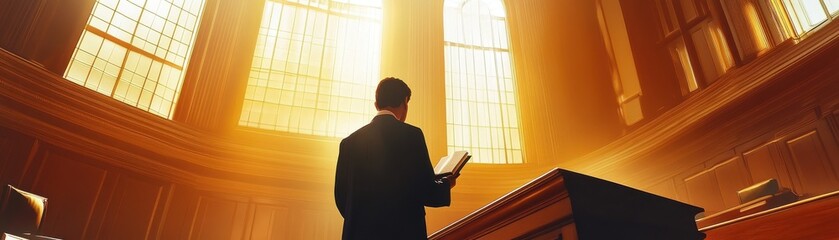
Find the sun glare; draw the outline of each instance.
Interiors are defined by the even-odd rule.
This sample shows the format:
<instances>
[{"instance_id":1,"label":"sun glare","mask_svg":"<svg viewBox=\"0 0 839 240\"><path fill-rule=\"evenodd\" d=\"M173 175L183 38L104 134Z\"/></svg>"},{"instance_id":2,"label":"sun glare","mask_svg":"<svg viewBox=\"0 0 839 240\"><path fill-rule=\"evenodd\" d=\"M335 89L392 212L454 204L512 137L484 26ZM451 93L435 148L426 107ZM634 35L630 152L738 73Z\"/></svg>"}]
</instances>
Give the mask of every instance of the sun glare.
<instances>
[{"instance_id":1,"label":"sun glare","mask_svg":"<svg viewBox=\"0 0 839 240\"><path fill-rule=\"evenodd\" d=\"M446 96L448 151L466 150L473 154L473 162L488 163L523 163L515 90L515 82L508 40L508 34L503 5L500 0L451 0L444 3L444 44L446 71Z\"/></svg>"},{"instance_id":2,"label":"sun glare","mask_svg":"<svg viewBox=\"0 0 839 240\"><path fill-rule=\"evenodd\" d=\"M381 36L382 32L381 21L382 13L380 1L368 0L290 1L266 1L239 124L243 126L303 134L336 137L343 137L367 123L375 113L374 102L374 91L380 75Z\"/></svg>"}]
</instances>

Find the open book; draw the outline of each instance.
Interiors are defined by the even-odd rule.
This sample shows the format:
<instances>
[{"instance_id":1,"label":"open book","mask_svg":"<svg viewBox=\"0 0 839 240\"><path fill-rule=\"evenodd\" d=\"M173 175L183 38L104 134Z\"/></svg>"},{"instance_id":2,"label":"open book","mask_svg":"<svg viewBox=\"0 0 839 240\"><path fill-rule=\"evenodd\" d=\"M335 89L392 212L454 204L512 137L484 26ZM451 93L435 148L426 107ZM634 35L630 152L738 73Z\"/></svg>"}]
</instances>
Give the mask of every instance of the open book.
<instances>
[{"instance_id":1,"label":"open book","mask_svg":"<svg viewBox=\"0 0 839 240\"><path fill-rule=\"evenodd\" d=\"M445 175L450 174L457 175L462 168L465 164L471 157L467 151L456 151L448 156L443 156L434 168L435 175Z\"/></svg>"}]
</instances>

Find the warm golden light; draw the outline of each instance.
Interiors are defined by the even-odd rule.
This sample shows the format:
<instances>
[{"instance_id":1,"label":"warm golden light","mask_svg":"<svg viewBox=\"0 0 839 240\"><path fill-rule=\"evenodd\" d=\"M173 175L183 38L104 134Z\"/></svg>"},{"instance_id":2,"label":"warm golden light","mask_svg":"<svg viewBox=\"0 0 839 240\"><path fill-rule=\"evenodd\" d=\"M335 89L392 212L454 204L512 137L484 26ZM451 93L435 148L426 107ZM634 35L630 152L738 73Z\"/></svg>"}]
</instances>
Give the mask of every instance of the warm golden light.
<instances>
[{"instance_id":1,"label":"warm golden light","mask_svg":"<svg viewBox=\"0 0 839 240\"><path fill-rule=\"evenodd\" d=\"M716 24L710 24L709 29L709 33L711 41L712 47L715 51L714 55L715 57L715 65L717 69L718 74L720 75L724 73L734 65L734 61L727 43L723 33L719 26Z\"/></svg>"},{"instance_id":2,"label":"warm golden light","mask_svg":"<svg viewBox=\"0 0 839 240\"><path fill-rule=\"evenodd\" d=\"M756 50L761 51L769 47L768 39L764 31L757 11L755 7L751 2L747 2L744 7L745 16L748 22L749 28L751 32L755 46L756 46Z\"/></svg>"},{"instance_id":3,"label":"warm golden light","mask_svg":"<svg viewBox=\"0 0 839 240\"><path fill-rule=\"evenodd\" d=\"M627 126L632 125L644 119L640 101L641 88L631 47L622 10L621 10L619 1L615 0L602 0L597 2L597 6L598 10L597 14L607 53L611 56L612 78L612 84L617 97L617 102L620 107L619 112Z\"/></svg>"},{"instance_id":4,"label":"warm golden light","mask_svg":"<svg viewBox=\"0 0 839 240\"><path fill-rule=\"evenodd\" d=\"M502 2L498 0L449 0L444 3L444 41L446 72L446 96L448 152L463 150L469 151L474 157L472 161L482 163L523 163L515 91L515 82L510 55L505 14Z\"/></svg>"},{"instance_id":5,"label":"warm golden light","mask_svg":"<svg viewBox=\"0 0 839 240\"><path fill-rule=\"evenodd\" d=\"M376 112L374 105L375 87L378 82L381 51L381 1L363 1L340 0L322 1L290 0L286 1L267 1L264 11L239 124L243 126L297 133L336 137L343 137L367 123Z\"/></svg>"},{"instance_id":6,"label":"warm golden light","mask_svg":"<svg viewBox=\"0 0 839 240\"><path fill-rule=\"evenodd\" d=\"M101 0L96 3L65 75L67 79L128 104L166 118L171 117L183 80L183 75L195 38L198 24L204 4L203 0L170 1L158 0Z\"/></svg>"},{"instance_id":7,"label":"warm golden light","mask_svg":"<svg viewBox=\"0 0 839 240\"><path fill-rule=\"evenodd\" d=\"M687 84L687 91L691 92L698 89L698 84L692 68L691 62L687 52L687 50L683 40L681 38L670 45L669 49L674 62L677 65L676 68L681 74L677 74L681 80Z\"/></svg>"}]
</instances>

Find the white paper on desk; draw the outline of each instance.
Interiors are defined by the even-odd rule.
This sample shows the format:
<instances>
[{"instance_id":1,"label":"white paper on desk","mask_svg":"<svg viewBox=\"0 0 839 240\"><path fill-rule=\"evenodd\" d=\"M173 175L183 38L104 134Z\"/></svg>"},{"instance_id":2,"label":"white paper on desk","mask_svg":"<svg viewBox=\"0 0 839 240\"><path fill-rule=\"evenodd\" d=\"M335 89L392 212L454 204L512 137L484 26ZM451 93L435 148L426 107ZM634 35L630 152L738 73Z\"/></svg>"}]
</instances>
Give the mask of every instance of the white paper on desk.
<instances>
[{"instance_id":1,"label":"white paper on desk","mask_svg":"<svg viewBox=\"0 0 839 240\"><path fill-rule=\"evenodd\" d=\"M451 173L454 174L458 172L468 160L471 156L469 155L467 151L456 151L448 156L442 157L435 167L434 171L436 175Z\"/></svg>"}]
</instances>

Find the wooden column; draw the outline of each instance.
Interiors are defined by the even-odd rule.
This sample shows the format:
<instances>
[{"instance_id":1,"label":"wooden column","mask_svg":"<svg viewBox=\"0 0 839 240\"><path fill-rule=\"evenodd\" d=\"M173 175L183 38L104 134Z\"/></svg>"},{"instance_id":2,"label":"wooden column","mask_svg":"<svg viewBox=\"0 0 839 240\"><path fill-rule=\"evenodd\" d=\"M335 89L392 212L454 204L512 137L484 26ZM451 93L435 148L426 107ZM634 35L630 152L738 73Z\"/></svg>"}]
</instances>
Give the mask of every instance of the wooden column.
<instances>
[{"instance_id":1,"label":"wooden column","mask_svg":"<svg viewBox=\"0 0 839 240\"><path fill-rule=\"evenodd\" d=\"M209 0L206 4L199 28L196 43L187 70L182 90L173 116L173 120L185 123L201 130L216 133L223 133L229 131L237 126L255 44L264 4L264 0L229 1L221 0Z\"/></svg>"},{"instance_id":2,"label":"wooden column","mask_svg":"<svg viewBox=\"0 0 839 240\"><path fill-rule=\"evenodd\" d=\"M95 0L29 0L25 1L9 0L2 0L0 4L0 47L42 66L48 70L59 75L63 75L81 35L85 25L90 16Z\"/></svg>"},{"instance_id":3,"label":"wooden column","mask_svg":"<svg viewBox=\"0 0 839 240\"><path fill-rule=\"evenodd\" d=\"M424 132L432 161L437 162L435 158L447 155L446 140L445 77L443 39L443 0L426 1L383 0L383 7L381 72L383 77L393 76L404 80L412 90L412 96L409 106L407 122L421 128Z\"/></svg>"}]
</instances>

